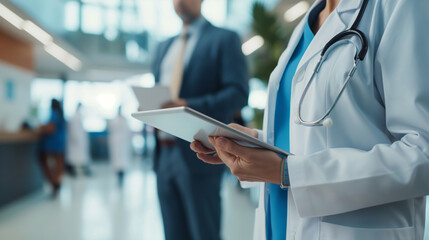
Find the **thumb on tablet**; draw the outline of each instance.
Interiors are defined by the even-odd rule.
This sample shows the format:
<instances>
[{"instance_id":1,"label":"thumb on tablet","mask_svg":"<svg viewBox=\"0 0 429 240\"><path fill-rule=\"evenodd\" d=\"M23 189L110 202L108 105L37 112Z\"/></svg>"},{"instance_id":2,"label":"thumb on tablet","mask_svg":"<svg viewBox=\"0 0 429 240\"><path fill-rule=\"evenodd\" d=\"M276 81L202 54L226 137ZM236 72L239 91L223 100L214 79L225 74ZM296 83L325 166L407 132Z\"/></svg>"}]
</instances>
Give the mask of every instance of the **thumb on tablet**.
<instances>
[{"instance_id":1,"label":"thumb on tablet","mask_svg":"<svg viewBox=\"0 0 429 240\"><path fill-rule=\"evenodd\" d=\"M246 134L251 136L255 138L258 138L258 134L257 130L245 127L241 125L233 123L231 123L227 125Z\"/></svg>"}]
</instances>

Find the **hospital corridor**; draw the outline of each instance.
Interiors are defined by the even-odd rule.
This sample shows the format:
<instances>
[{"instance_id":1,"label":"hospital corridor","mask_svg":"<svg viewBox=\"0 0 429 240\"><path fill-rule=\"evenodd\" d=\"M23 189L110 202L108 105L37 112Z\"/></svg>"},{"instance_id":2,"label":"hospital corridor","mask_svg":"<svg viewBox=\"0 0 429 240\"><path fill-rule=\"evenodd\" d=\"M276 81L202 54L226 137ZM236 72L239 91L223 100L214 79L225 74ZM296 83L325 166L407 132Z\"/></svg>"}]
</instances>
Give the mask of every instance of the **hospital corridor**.
<instances>
[{"instance_id":1,"label":"hospital corridor","mask_svg":"<svg viewBox=\"0 0 429 240\"><path fill-rule=\"evenodd\" d=\"M0 0L0 240L429 240L429 30L429 0Z\"/></svg>"},{"instance_id":2,"label":"hospital corridor","mask_svg":"<svg viewBox=\"0 0 429 240\"><path fill-rule=\"evenodd\" d=\"M43 189L1 209L0 214L0 239L19 240L35 239L52 240L62 239L67 240L136 240L140 239L157 240L163 240L164 236L161 216L156 191L156 179L148 163L140 160L136 160L134 169L127 174L123 188L118 188L115 176L108 164L104 163L93 164L93 177L76 179L68 176L64 181L64 186L56 199L52 199ZM247 230L253 228L254 208L249 193L238 186L236 181L232 176L224 175L221 194L223 199L222 226L223 240L251 239L253 234Z\"/></svg>"}]
</instances>

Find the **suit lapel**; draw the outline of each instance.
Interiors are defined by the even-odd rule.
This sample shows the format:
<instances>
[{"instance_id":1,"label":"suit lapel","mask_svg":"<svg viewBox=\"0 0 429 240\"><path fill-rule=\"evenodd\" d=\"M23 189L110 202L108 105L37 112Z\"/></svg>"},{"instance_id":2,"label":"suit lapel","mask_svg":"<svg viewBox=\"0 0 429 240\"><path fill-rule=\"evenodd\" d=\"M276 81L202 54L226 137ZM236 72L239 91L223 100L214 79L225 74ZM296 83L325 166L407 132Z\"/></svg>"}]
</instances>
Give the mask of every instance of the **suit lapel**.
<instances>
[{"instance_id":1,"label":"suit lapel","mask_svg":"<svg viewBox=\"0 0 429 240\"><path fill-rule=\"evenodd\" d=\"M193 64L194 61L197 54L202 51L204 52L205 48L206 48L203 43L204 43L206 38L210 37L208 33L208 31L211 26L211 24L207 21L205 21L201 31L199 34L197 42L194 49L191 54L188 64L186 64L184 71L184 76L186 76L189 69ZM187 78L183 78L183 80L181 81L183 81Z\"/></svg>"}]
</instances>

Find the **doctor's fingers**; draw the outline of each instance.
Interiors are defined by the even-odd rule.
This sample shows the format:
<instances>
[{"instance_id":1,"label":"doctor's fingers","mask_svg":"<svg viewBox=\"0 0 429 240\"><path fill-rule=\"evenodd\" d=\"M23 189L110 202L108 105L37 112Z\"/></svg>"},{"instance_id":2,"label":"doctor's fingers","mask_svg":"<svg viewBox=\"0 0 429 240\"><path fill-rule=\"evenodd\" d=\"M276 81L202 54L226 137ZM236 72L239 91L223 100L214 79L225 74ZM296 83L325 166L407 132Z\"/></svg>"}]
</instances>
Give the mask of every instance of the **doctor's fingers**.
<instances>
[{"instance_id":1,"label":"doctor's fingers","mask_svg":"<svg viewBox=\"0 0 429 240\"><path fill-rule=\"evenodd\" d=\"M248 128L238 124L234 123L231 123L227 125L231 127L255 138L258 138L258 131L254 129Z\"/></svg>"},{"instance_id":2,"label":"doctor's fingers","mask_svg":"<svg viewBox=\"0 0 429 240\"><path fill-rule=\"evenodd\" d=\"M210 140L215 148L217 153L220 158L230 169L231 173L235 175L240 178L245 175L255 175L257 174L252 174L249 172L254 172L250 168L252 164L249 165L248 160L246 158L250 157L249 153L251 149L242 146L226 138L220 139L218 136L218 138Z\"/></svg>"},{"instance_id":3,"label":"doctor's fingers","mask_svg":"<svg viewBox=\"0 0 429 240\"><path fill-rule=\"evenodd\" d=\"M230 168L236 161L237 157L232 154L229 153L220 148L219 147L216 143L215 137L209 137L209 140L211 144L215 147L216 153L221 160Z\"/></svg>"},{"instance_id":4,"label":"doctor's fingers","mask_svg":"<svg viewBox=\"0 0 429 240\"><path fill-rule=\"evenodd\" d=\"M210 154L215 152L215 151L206 147L202 145L199 141L196 140L194 141L190 144L191 151L192 150L197 153Z\"/></svg>"},{"instance_id":5,"label":"doctor's fingers","mask_svg":"<svg viewBox=\"0 0 429 240\"><path fill-rule=\"evenodd\" d=\"M250 152L248 147L244 147L229 139L224 137L217 137L215 138L211 138L213 142L211 142L213 146L215 146L217 152L219 153L218 150L229 153L231 155L237 156L237 157L245 159L249 157L250 157Z\"/></svg>"},{"instance_id":6,"label":"doctor's fingers","mask_svg":"<svg viewBox=\"0 0 429 240\"><path fill-rule=\"evenodd\" d=\"M215 165L224 164L224 163L219 157L217 154L210 156L212 155L208 155L201 153L197 153L197 157L201 160L206 163Z\"/></svg>"}]
</instances>

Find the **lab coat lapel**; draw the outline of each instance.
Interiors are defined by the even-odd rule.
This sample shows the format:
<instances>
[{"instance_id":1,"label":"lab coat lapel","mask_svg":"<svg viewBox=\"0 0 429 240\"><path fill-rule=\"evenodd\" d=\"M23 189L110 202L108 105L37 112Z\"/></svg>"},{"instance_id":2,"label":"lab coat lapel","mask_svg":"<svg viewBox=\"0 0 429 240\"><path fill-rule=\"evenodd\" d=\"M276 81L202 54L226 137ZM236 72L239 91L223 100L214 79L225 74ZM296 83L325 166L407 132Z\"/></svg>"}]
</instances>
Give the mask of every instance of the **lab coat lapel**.
<instances>
[{"instance_id":1,"label":"lab coat lapel","mask_svg":"<svg viewBox=\"0 0 429 240\"><path fill-rule=\"evenodd\" d=\"M342 0L334 11L328 17L325 22L314 37L313 41L311 42L303 56L297 68L297 73L314 57L319 55L326 44L330 40L338 33L345 30L352 25L353 21L359 10L361 5L362 0ZM342 19L341 16L345 12L352 12L348 15L354 16L350 19ZM297 79L298 82L303 79ZM315 5L319 3L319 0Z\"/></svg>"},{"instance_id":2,"label":"lab coat lapel","mask_svg":"<svg viewBox=\"0 0 429 240\"><path fill-rule=\"evenodd\" d=\"M324 45L334 36L348 27L350 27L357 14L362 1L363 0L342 0L335 10L326 21L307 49L298 66L295 76L294 81L298 82L303 79L299 73L300 70L304 70L303 66L310 60L322 51ZM282 76L285 69L303 33L305 25L308 20L308 16L311 11L321 1L316 1L300 23L296 27L294 32L289 41L289 45L280 58L277 66L273 71L270 77L268 91L268 96L269 96L264 117L264 138L267 142L272 143L274 142L274 129L275 109L277 94ZM340 17L342 13L352 11L352 19L343 19Z\"/></svg>"}]
</instances>

